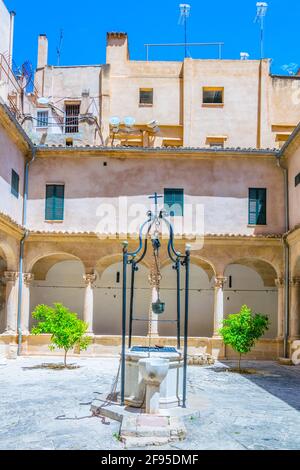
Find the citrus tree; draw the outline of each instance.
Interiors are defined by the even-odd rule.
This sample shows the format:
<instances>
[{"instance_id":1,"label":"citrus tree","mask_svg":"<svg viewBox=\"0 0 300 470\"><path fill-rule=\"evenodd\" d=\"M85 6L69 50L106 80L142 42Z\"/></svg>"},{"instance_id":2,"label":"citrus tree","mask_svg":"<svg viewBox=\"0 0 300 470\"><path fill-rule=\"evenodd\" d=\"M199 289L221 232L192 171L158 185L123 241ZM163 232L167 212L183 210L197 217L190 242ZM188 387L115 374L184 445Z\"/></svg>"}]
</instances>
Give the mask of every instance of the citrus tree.
<instances>
[{"instance_id":1,"label":"citrus tree","mask_svg":"<svg viewBox=\"0 0 300 470\"><path fill-rule=\"evenodd\" d=\"M250 352L258 339L262 337L269 327L269 320L267 316L260 314L253 314L251 309L244 305L241 309L239 313L229 315L227 319L223 320L223 326L219 331L223 339L225 345L229 345L239 354L238 367L239 371L241 371L241 361L242 355Z\"/></svg>"},{"instance_id":2,"label":"citrus tree","mask_svg":"<svg viewBox=\"0 0 300 470\"><path fill-rule=\"evenodd\" d=\"M72 313L69 309L60 303L55 303L53 308L47 305L38 305L32 313L33 318L38 321L37 325L32 329L32 334L51 334L51 339L50 350L54 350L56 347L64 350L64 366L67 367L67 354L69 350L77 346L80 351L86 349L90 343L90 338L86 334L88 326L85 322L79 319L76 313Z\"/></svg>"}]
</instances>

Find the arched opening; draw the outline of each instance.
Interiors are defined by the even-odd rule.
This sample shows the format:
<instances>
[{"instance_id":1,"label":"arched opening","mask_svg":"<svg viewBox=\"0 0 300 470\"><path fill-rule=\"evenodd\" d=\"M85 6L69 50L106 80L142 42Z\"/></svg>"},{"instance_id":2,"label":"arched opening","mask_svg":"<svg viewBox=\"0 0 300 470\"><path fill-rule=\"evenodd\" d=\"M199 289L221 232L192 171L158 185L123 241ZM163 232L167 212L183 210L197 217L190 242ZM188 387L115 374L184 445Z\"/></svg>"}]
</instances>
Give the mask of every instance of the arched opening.
<instances>
[{"instance_id":1,"label":"arched opening","mask_svg":"<svg viewBox=\"0 0 300 470\"><path fill-rule=\"evenodd\" d=\"M252 309L254 313L260 313L268 316L270 320L270 326L268 331L265 336L267 338L273 338L277 337L277 332L278 324L277 320L278 308L278 290L275 283L277 276L274 267L264 260L252 259L245 259L243 260L238 260L228 266L225 271L225 277L228 279L224 289L224 315L225 319L230 313L236 313L240 310L241 306L245 304Z\"/></svg>"},{"instance_id":2,"label":"arched opening","mask_svg":"<svg viewBox=\"0 0 300 470\"><path fill-rule=\"evenodd\" d=\"M4 278L4 274L7 269L7 264L5 255L0 244L0 334L1 334L5 331L6 325L6 286Z\"/></svg>"},{"instance_id":3,"label":"arched opening","mask_svg":"<svg viewBox=\"0 0 300 470\"><path fill-rule=\"evenodd\" d=\"M107 267L98 278L95 284L94 295L94 324L93 329L95 334L100 335L121 335L122 331L122 272L123 268L121 262L116 262ZM140 264L139 269L135 276L134 311L134 316L143 320L147 320L151 296L151 292L148 280L148 270L144 265ZM133 336L146 336L148 331L148 325L146 321L135 321L133 325ZM127 270L127 304L129 312L131 269L130 264Z\"/></svg>"},{"instance_id":4,"label":"arched opening","mask_svg":"<svg viewBox=\"0 0 300 470\"><path fill-rule=\"evenodd\" d=\"M57 254L44 257L38 260L34 265L32 269L34 276L34 280L30 288L30 313L34 310L37 305L41 304L52 305L56 302L63 304L73 312L77 313L79 318L83 318L84 293L85 285L83 277L84 273L84 268L83 263L72 255L62 254ZM30 324L30 329L33 324L33 320L31 315Z\"/></svg>"},{"instance_id":5,"label":"arched opening","mask_svg":"<svg viewBox=\"0 0 300 470\"><path fill-rule=\"evenodd\" d=\"M213 335L214 317L213 313L214 303L214 293L213 286L214 268L207 262L198 258L192 258L190 268L189 310L189 336L196 337L210 337ZM176 271L172 269L172 265L170 264L162 268L161 294L161 298L166 304L166 309L162 319L166 320L176 320L177 316L176 279ZM176 323L165 323L163 322L159 324L159 334L162 336L176 336ZM185 269L181 267L181 334L183 334L184 314Z\"/></svg>"}]
</instances>

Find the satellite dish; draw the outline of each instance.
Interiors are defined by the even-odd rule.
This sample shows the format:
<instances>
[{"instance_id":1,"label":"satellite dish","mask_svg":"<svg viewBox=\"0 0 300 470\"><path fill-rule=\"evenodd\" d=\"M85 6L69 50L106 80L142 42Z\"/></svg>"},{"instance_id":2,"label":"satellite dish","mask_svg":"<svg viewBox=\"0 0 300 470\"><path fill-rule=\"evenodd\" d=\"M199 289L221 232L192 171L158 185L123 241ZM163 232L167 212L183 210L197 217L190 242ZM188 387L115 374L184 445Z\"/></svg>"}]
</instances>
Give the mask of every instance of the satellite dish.
<instances>
[{"instance_id":1,"label":"satellite dish","mask_svg":"<svg viewBox=\"0 0 300 470\"><path fill-rule=\"evenodd\" d=\"M129 117L125 117L124 122L125 126L129 128L133 127L136 121L135 120L133 117L127 116Z\"/></svg>"},{"instance_id":2,"label":"satellite dish","mask_svg":"<svg viewBox=\"0 0 300 470\"><path fill-rule=\"evenodd\" d=\"M121 121L119 117L111 117L109 120L110 125L113 127L118 127L120 125Z\"/></svg>"},{"instance_id":3,"label":"satellite dish","mask_svg":"<svg viewBox=\"0 0 300 470\"><path fill-rule=\"evenodd\" d=\"M151 128L152 129L157 128L158 126L158 122L157 120L153 120L147 123L147 127Z\"/></svg>"},{"instance_id":4,"label":"satellite dish","mask_svg":"<svg viewBox=\"0 0 300 470\"><path fill-rule=\"evenodd\" d=\"M37 100L38 104L43 105L48 105L50 101L50 99L46 97L39 97Z\"/></svg>"}]
</instances>

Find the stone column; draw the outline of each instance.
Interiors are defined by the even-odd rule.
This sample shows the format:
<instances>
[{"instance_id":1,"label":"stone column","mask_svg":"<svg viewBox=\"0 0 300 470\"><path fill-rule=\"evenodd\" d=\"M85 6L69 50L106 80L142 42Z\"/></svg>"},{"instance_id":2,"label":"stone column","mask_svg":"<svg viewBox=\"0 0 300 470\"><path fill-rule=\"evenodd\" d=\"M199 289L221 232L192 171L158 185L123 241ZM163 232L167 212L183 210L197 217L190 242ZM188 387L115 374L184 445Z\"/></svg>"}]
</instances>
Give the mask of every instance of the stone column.
<instances>
[{"instance_id":1,"label":"stone column","mask_svg":"<svg viewBox=\"0 0 300 470\"><path fill-rule=\"evenodd\" d=\"M219 332L218 330L221 328L223 319L224 317L224 287L227 280L228 279L222 276L220 276L215 278L214 297L214 332L213 336L216 337L220 337Z\"/></svg>"},{"instance_id":2,"label":"stone column","mask_svg":"<svg viewBox=\"0 0 300 470\"><path fill-rule=\"evenodd\" d=\"M93 325L94 303L94 295L93 290L94 286L93 283L94 283L96 279L96 275L94 274L85 274L83 277L86 285L85 292L84 304L83 315L84 321L88 324L88 328L87 333L92 334L93 334Z\"/></svg>"},{"instance_id":3,"label":"stone column","mask_svg":"<svg viewBox=\"0 0 300 470\"><path fill-rule=\"evenodd\" d=\"M24 273L23 276L23 284L22 299L21 322L21 326L23 335L27 335L29 334L30 312L30 285L31 283L34 279L34 275L31 273Z\"/></svg>"},{"instance_id":4,"label":"stone column","mask_svg":"<svg viewBox=\"0 0 300 470\"><path fill-rule=\"evenodd\" d=\"M300 282L300 277L296 277L291 280L291 294L290 317L290 338L293 340L300 339Z\"/></svg>"},{"instance_id":5,"label":"stone column","mask_svg":"<svg viewBox=\"0 0 300 470\"><path fill-rule=\"evenodd\" d=\"M285 311L284 302L284 289L285 285L284 280L283 278L279 278L275 280L275 281L278 291L278 310L277 317L278 315L277 322L277 338L281 340L283 339L284 335L284 315Z\"/></svg>"},{"instance_id":6,"label":"stone column","mask_svg":"<svg viewBox=\"0 0 300 470\"><path fill-rule=\"evenodd\" d=\"M5 334L15 335L17 331L17 320L18 298L18 283L17 281L19 277L19 272L12 272L8 271L4 273L4 277L6 282L6 325Z\"/></svg>"}]
</instances>

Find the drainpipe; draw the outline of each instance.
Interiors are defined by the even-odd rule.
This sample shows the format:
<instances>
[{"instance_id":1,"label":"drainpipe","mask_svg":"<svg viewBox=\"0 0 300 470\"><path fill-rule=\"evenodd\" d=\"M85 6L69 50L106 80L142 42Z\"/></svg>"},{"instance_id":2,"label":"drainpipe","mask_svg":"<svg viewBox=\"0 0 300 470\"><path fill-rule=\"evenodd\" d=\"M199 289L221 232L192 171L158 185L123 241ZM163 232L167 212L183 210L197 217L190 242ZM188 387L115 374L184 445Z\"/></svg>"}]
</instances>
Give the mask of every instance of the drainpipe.
<instances>
[{"instance_id":1,"label":"drainpipe","mask_svg":"<svg viewBox=\"0 0 300 470\"><path fill-rule=\"evenodd\" d=\"M22 337L21 312L22 304L23 277L23 268L24 252L24 248L25 242L30 231L26 230L24 235L20 242L19 272L18 300L17 322L18 340L18 348L17 352L18 356L21 355ZM23 204L22 225L26 227L27 217L27 211L28 189L28 183L29 167L31 163L35 160L36 154L36 147L32 147L31 150L32 152L30 160L26 162L25 168L24 179Z\"/></svg>"},{"instance_id":2,"label":"drainpipe","mask_svg":"<svg viewBox=\"0 0 300 470\"><path fill-rule=\"evenodd\" d=\"M288 182L288 169L283 166L281 159L281 154L277 158L277 164L283 171L284 177L285 211L285 229L286 233L283 239L284 245L285 271L284 278L285 276L285 296L284 303L285 307L284 316L284 359L289 357L288 347L289 331L290 315L289 317L290 299L290 287L289 283L290 261L290 251L289 246L286 235L289 230L289 195L288 191L289 187Z\"/></svg>"}]
</instances>

